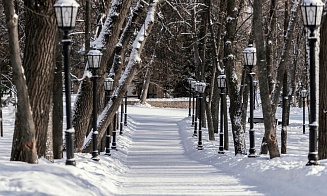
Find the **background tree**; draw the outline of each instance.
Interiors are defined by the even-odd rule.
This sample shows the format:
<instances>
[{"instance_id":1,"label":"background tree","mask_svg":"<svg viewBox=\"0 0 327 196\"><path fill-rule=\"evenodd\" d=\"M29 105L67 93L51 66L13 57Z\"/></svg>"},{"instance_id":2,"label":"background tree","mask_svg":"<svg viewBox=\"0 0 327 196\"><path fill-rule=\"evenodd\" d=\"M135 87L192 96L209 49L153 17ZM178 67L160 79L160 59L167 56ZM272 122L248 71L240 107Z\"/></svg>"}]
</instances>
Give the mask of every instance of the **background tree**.
<instances>
[{"instance_id":1,"label":"background tree","mask_svg":"<svg viewBox=\"0 0 327 196\"><path fill-rule=\"evenodd\" d=\"M14 83L17 89L18 106L17 109L15 122L15 126L21 126L18 132L16 129L14 133L14 138L12 148L11 161L22 161L30 163L38 163L35 135L36 136L35 126L34 123L26 84L24 72L22 65L20 54L20 50L18 38L18 28L17 30L18 20L17 15L15 14L13 1L7 0L3 0L4 10L5 10L7 26L8 30L9 41L10 59L10 63L13 69Z\"/></svg>"},{"instance_id":2,"label":"background tree","mask_svg":"<svg viewBox=\"0 0 327 196\"><path fill-rule=\"evenodd\" d=\"M327 157L327 114L326 116L327 101L326 96L327 98L327 85L326 80L327 68L326 66L327 60L327 16L326 13L323 17L322 24L320 30L320 44L319 65L319 113L318 140L318 155L319 159L326 159Z\"/></svg>"}]
</instances>

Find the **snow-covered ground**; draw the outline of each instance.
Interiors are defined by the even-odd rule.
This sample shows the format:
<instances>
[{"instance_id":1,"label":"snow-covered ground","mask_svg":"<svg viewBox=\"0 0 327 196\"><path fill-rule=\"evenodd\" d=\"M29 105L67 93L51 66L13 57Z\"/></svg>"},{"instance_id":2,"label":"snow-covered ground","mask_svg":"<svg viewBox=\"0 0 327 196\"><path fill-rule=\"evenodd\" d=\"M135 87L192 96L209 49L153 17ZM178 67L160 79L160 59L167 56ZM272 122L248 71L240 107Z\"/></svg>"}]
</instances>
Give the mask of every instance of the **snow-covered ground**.
<instances>
[{"instance_id":1,"label":"snow-covered ground","mask_svg":"<svg viewBox=\"0 0 327 196\"><path fill-rule=\"evenodd\" d=\"M108 195L288 195L304 196L313 195L327 195L327 187L325 186L327 178L326 160L320 161L320 166L306 166L309 142L307 129L306 134L302 134L302 108L291 108L290 123L288 130L287 154L269 161L268 155L250 159L246 156L234 156L234 150L230 134L230 149L223 155L217 153L220 136L216 135L216 141L208 141L207 129L203 129L204 150L200 151L196 150L197 138L192 137L191 119L188 115L188 109L165 109L135 106L128 106L128 125L124 130L124 134L118 136L118 151L112 151L110 158L102 153L100 162L94 162L89 154L75 154L77 164L76 167L65 165L65 158L52 163L42 158L35 165L18 162L9 162L14 124L14 108L10 106L3 108L4 137L0 137L0 195ZM262 124L255 124L256 150L260 151L259 147L264 129ZM260 116L261 112L258 108L255 112L255 116ZM278 137L282 127L278 126Z\"/></svg>"}]
</instances>

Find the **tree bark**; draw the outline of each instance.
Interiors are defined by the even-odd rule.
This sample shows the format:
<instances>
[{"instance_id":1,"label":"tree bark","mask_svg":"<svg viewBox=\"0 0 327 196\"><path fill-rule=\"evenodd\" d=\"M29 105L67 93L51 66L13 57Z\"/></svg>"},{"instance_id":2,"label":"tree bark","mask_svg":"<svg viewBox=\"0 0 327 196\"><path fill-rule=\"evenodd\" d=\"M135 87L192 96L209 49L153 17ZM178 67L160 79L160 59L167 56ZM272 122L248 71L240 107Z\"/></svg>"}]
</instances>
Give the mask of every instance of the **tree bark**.
<instances>
[{"instance_id":1,"label":"tree bark","mask_svg":"<svg viewBox=\"0 0 327 196\"><path fill-rule=\"evenodd\" d=\"M38 155L40 157L46 155L46 145L49 116L53 86L54 70L55 57L57 41L57 28L53 4L53 0L47 0L42 3L36 3L33 1L23 1L26 7L25 20L25 33L26 37L25 44L23 66L24 66L27 84L34 121L36 129L36 136Z\"/></svg>"},{"instance_id":2,"label":"tree bark","mask_svg":"<svg viewBox=\"0 0 327 196\"><path fill-rule=\"evenodd\" d=\"M140 57L145 43L148 37L154 23L154 16L156 15L159 2L158 0L151 0L149 6L147 17L142 27L139 31L133 44L133 48L130 56L129 61L118 83L118 86L114 89L113 93L113 97L106 106L101 115L102 118L98 120L99 124L97 130L101 139L105 133L107 128L114 117L115 113L118 109L128 87L132 81L133 78L141 66L141 59ZM83 147L88 149L88 146ZM89 140L87 143L90 144Z\"/></svg>"},{"instance_id":3,"label":"tree bark","mask_svg":"<svg viewBox=\"0 0 327 196\"><path fill-rule=\"evenodd\" d=\"M151 79L152 72L152 68L150 67L148 67L146 73L143 84L141 93L140 102L141 104L145 104L146 102L148 91ZM151 66L150 64L149 66Z\"/></svg>"},{"instance_id":4,"label":"tree bark","mask_svg":"<svg viewBox=\"0 0 327 196\"><path fill-rule=\"evenodd\" d=\"M4 9L5 13L9 37L9 45L10 57L11 65L13 69L13 81L16 87L17 91L17 96L18 100L16 116L15 123L15 130L13 138L11 157L11 161L21 161L31 163L37 163L38 161L37 155L35 134L36 134L30 103L29 98L27 87L21 60L17 27L18 23L18 16L15 14L13 1L9 0L3 0Z\"/></svg>"},{"instance_id":5,"label":"tree bark","mask_svg":"<svg viewBox=\"0 0 327 196\"><path fill-rule=\"evenodd\" d=\"M326 159L327 157L327 108L327 98L326 100L327 94L327 83L326 79L327 69L326 65L327 61L327 17L325 14L323 17L322 23L320 31L320 44L319 65L319 82L320 80L319 87L319 120L318 133L319 131L318 138L318 155L319 159Z\"/></svg>"},{"instance_id":6,"label":"tree bark","mask_svg":"<svg viewBox=\"0 0 327 196\"><path fill-rule=\"evenodd\" d=\"M229 110L230 114L235 151L235 155L240 154L245 154L245 137L242 124L241 112L242 104L242 96L239 90L240 82L237 77L242 74L238 72L239 68L235 63L235 53L234 38L237 26L237 10L235 9L236 5L236 1L227 1L226 31L224 49L224 61L226 72L226 78L229 92L230 100L230 106Z\"/></svg>"},{"instance_id":7,"label":"tree bark","mask_svg":"<svg viewBox=\"0 0 327 196\"><path fill-rule=\"evenodd\" d=\"M97 47L98 49L102 50L103 55L102 59L101 66L98 73L100 77L98 83L99 95L99 99L103 100L104 91L103 86L104 76L107 70L107 65L110 64L110 59L113 59L114 50L122 28L124 22L127 15L130 10L132 0L126 0L122 1L113 1L105 24L106 25L102 30L98 38L104 44L99 46L95 44L93 47ZM85 78L80 85L80 90L79 95L76 99L74 114L73 119L73 125L75 129L75 152L81 152L83 148L84 141L87 131L86 127L89 127L92 111L92 103L88 100L92 100L92 86L91 82L89 78Z\"/></svg>"},{"instance_id":8,"label":"tree bark","mask_svg":"<svg viewBox=\"0 0 327 196\"><path fill-rule=\"evenodd\" d=\"M255 43L256 43L257 53L258 74L260 83L259 82L260 88L260 94L262 102L263 115L264 121L265 131L265 135L264 135L266 143L267 143L270 156L270 158L280 157L276 135L275 114L271 106L272 101L271 101L269 89L269 82L267 79L268 72L267 71L266 50L264 47L264 39L262 31L259 29L263 29L262 20L263 19L262 14L262 0L254 0L253 8L254 8L253 20Z\"/></svg>"}]
</instances>

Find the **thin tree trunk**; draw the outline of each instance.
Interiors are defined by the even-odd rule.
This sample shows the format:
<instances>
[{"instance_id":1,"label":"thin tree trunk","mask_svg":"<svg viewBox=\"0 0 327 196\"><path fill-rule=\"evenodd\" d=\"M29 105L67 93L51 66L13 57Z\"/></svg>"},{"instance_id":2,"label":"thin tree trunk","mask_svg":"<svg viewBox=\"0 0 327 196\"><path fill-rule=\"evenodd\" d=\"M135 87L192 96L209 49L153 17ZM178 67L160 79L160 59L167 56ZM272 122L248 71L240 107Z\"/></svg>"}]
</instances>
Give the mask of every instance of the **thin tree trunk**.
<instances>
[{"instance_id":1,"label":"thin tree trunk","mask_svg":"<svg viewBox=\"0 0 327 196\"><path fill-rule=\"evenodd\" d=\"M288 98L288 86L287 77L287 73L286 71L284 75L283 88L283 92L282 97L283 95L282 110L282 122L281 139L281 154L286 154L287 148L287 128L288 110L289 101Z\"/></svg>"},{"instance_id":2,"label":"thin tree trunk","mask_svg":"<svg viewBox=\"0 0 327 196\"><path fill-rule=\"evenodd\" d=\"M35 136L36 132L31 109L27 87L21 60L20 55L21 54L19 44L17 25L18 25L18 18L16 14L15 14L13 1L9 0L3 0L4 9L5 13L9 37L9 46L11 65L13 69L13 81L15 85L17 90L17 94L18 102L15 123L15 130L13 140L11 155L11 161L21 161L31 163L38 163L36 144Z\"/></svg>"},{"instance_id":3,"label":"thin tree trunk","mask_svg":"<svg viewBox=\"0 0 327 196\"><path fill-rule=\"evenodd\" d=\"M144 82L142 88L141 94L140 101L141 104L145 104L146 102L148 92L151 79L152 72L152 68L149 68L148 66L144 80ZM151 66L150 64L149 66Z\"/></svg>"},{"instance_id":4,"label":"thin tree trunk","mask_svg":"<svg viewBox=\"0 0 327 196\"><path fill-rule=\"evenodd\" d=\"M239 90L240 82L235 76L238 76L242 73L237 73L237 70L241 70L236 66L236 63L234 63L235 59L234 37L237 26L237 9L235 9L236 5L236 1L227 1L226 30L225 42L224 47L225 62L226 72L226 77L228 86L230 101L230 108L229 110L232 127L233 139L234 140L235 154L242 154L246 153L245 150L245 137L243 129L241 113L242 103L241 104L242 97Z\"/></svg>"},{"instance_id":5,"label":"thin tree trunk","mask_svg":"<svg viewBox=\"0 0 327 196\"><path fill-rule=\"evenodd\" d=\"M270 96L269 87L269 82L267 79L268 72L267 71L266 50L264 47L264 40L263 33L257 29L263 29L262 20L263 20L262 13L262 0L254 0L253 9L254 7L253 24L255 30L254 34L257 50L257 60L259 75L258 73L260 84L260 92L262 103L263 114L265 129L265 135L264 135L268 148L270 154L270 158L280 157L277 140L276 133L275 114L271 105L272 103Z\"/></svg>"},{"instance_id":6,"label":"thin tree trunk","mask_svg":"<svg viewBox=\"0 0 327 196\"><path fill-rule=\"evenodd\" d=\"M102 52L103 54L101 66L98 73L100 77L98 84L99 94L104 95L103 90L104 92L103 86L104 76L107 70L107 65L113 57L114 52L116 44L118 39L124 22L127 15L130 10L132 0L126 0L122 1L113 1L106 21L105 26L100 33L98 39L102 40L96 43L104 43L104 45L94 45L99 49L103 49ZM80 90L79 95L76 100L74 113L73 120L73 125L75 129L75 151L80 152L82 151L84 141L87 131L86 127L89 127L92 111L92 103L88 100L92 100L92 85L89 79L85 78L80 85ZM99 96L99 99L103 99L103 96Z\"/></svg>"},{"instance_id":7,"label":"thin tree trunk","mask_svg":"<svg viewBox=\"0 0 327 196\"><path fill-rule=\"evenodd\" d=\"M100 116L98 127L97 129L99 133L100 139L105 133L107 128L114 117L115 113L118 109L124 96L128 86L129 86L133 78L141 66L141 62L140 56L143 50L144 45L146 41L154 23L154 16L156 15L159 2L158 0L151 0L149 6L147 17L142 27L139 31L133 44L133 48L130 56L129 61L123 74L118 83L118 86L114 88L113 94L114 98L110 100ZM88 140L87 142L89 145L90 143ZM86 145L85 148L89 148Z\"/></svg>"},{"instance_id":8,"label":"thin tree trunk","mask_svg":"<svg viewBox=\"0 0 327 196\"><path fill-rule=\"evenodd\" d=\"M322 24L320 31L320 45L319 66L319 81L321 81L319 84L319 114L318 139L318 155L319 159L326 159L327 157L327 115L326 111L327 105L327 83L326 79L327 69L326 65L327 63L327 15L324 15L323 21Z\"/></svg>"}]
</instances>

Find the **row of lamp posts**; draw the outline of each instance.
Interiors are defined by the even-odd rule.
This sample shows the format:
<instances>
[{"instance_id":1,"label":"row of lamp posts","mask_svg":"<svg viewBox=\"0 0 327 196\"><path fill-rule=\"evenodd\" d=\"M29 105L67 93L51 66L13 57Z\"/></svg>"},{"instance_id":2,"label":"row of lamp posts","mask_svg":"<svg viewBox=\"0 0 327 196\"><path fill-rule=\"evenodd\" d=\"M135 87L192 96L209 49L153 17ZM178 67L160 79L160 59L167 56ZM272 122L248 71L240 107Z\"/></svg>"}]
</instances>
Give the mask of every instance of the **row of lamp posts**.
<instances>
[{"instance_id":1,"label":"row of lamp posts","mask_svg":"<svg viewBox=\"0 0 327 196\"><path fill-rule=\"evenodd\" d=\"M65 87L66 107L66 125L67 127L65 132L66 146L66 165L76 165L73 151L74 145L74 128L72 127L71 108L71 99L70 58L70 47L71 40L68 33L75 28L77 12L79 5L75 0L58 0L54 5L58 27L65 33L62 40L64 59ZM317 39L315 35L315 31L320 25L324 7L324 3L320 0L304 0L301 6L304 26L308 28L310 32L308 39L309 45L309 54L310 60L309 64L310 68L310 94L309 92L310 100L309 138L309 148L308 161L307 165L318 165L317 140L317 131L318 125L316 117L316 96L315 49ZM254 139L253 120L253 112L254 106L253 101L253 76L252 69L256 62L256 50L251 46L244 51L245 64L250 67L250 71L249 75L250 81L250 151L249 157L255 157ZM101 63L101 52L92 51L89 55L88 61L94 64L89 64L89 65L94 77L93 84L96 87L96 75L97 63ZM198 89L194 89L200 93L199 100L200 104L199 133L198 149L203 149L201 128L202 122L202 95L205 89L205 83L201 83L201 85L196 85ZM96 104L96 90L93 91L93 107L93 142L97 141L96 120L97 105ZM98 160L98 152L93 146L92 159ZM196 113L195 112L194 124L196 132L197 122ZM124 125L127 125L126 116L126 103L125 107L125 120ZM190 85L192 88L192 80L190 80ZM126 95L125 102L126 102L127 96ZM190 108L189 110L189 117L190 115Z\"/></svg>"},{"instance_id":2,"label":"row of lamp posts","mask_svg":"<svg viewBox=\"0 0 327 196\"><path fill-rule=\"evenodd\" d=\"M308 37L309 49L309 59L310 72L309 76L310 84L310 89L309 93L310 103L309 128L309 141L308 166L313 165L318 165L317 138L317 134L318 124L317 120L316 95L316 56L315 52L317 39L315 32L320 25L324 8L324 3L320 0L303 0L301 7L302 14L305 27L311 32ZM249 157L256 157L255 150L255 145L253 123L254 96L253 90L254 84L253 80L254 74L251 69L256 65L256 49L251 45L244 50L244 57L245 63L250 69L249 75L250 83L250 132L249 130L250 138L250 142ZM305 133L305 107L304 109L305 101L305 97L307 96L307 92L304 88L301 93L301 96L303 100L303 133ZM220 143L219 152L221 152L221 141ZM196 117L194 125L196 126ZM193 119L192 122L193 125Z\"/></svg>"},{"instance_id":3,"label":"row of lamp posts","mask_svg":"<svg viewBox=\"0 0 327 196\"><path fill-rule=\"evenodd\" d=\"M54 5L58 28L63 31L64 35L62 40L64 61L64 78L66 106L66 129L65 133L66 149L66 165L77 165L74 156L74 142L75 132L72 123L71 98L71 82L70 71L71 67L70 62L70 45L72 41L69 36L69 32L75 29L76 20L79 4L74 0L58 0ZM93 85L93 113L92 130L93 128L92 137L93 146L92 153L92 159L98 162L99 158L99 153L97 149L98 136L97 127L97 77L97 71L100 66L101 62L102 53L97 50L91 50L87 55L89 69L92 71ZM112 88L113 83L113 79L110 78L106 78L105 83L105 90L107 95L108 102L110 98L109 95ZM110 131L108 127L106 137L106 154L110 156ZM124 125L127 126L127 94L125 97L125 120ZM115 138L113 138L113 145L114 147Z\"/></svg>"}]
</instances>

